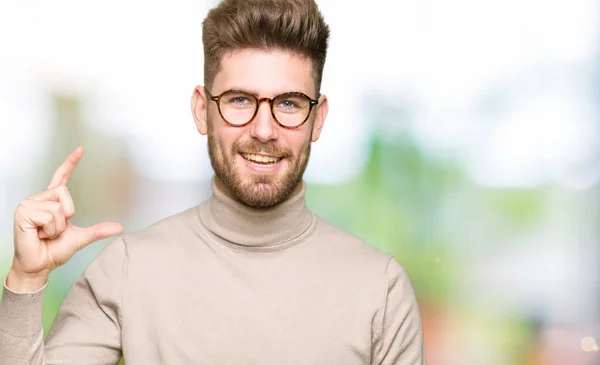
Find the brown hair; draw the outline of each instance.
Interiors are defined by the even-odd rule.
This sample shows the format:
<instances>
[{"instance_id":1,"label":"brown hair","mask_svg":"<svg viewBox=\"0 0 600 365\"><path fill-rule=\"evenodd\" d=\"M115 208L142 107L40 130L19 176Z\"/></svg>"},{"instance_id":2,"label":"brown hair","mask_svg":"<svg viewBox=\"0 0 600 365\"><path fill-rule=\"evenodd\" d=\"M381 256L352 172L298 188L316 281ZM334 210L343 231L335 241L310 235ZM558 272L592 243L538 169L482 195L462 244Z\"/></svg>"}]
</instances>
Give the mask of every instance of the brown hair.
<instances>
[{"instance_id":1,"label":"brown hair","mask_svg":"<svg viewBox=\"0 0 600 365\"><path fill-rule=\"evenodd\" d=\"M312 62L316 92L319 93L327 50L329 35L329 27L326 23L314 0L224 0L215 8L210 11L203 23L204 67L204 86L211 88L216 74L220 69L223 56L227 53L236 49L253 48L265 50L277 49L290 51L309 58Z\"/></svg>"}]
</instances>

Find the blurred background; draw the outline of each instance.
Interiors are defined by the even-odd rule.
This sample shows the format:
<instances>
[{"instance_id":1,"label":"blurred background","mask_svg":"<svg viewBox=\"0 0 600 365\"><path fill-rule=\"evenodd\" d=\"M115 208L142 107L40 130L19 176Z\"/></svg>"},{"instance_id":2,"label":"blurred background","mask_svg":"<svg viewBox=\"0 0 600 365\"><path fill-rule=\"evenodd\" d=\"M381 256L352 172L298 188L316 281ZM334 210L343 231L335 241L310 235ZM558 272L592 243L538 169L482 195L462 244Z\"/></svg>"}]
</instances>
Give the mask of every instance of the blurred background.
<instances>
[{"instance_id":1,"label":"blurred background","mask_svg":"<svg viewBox=\"0 0 600 365\"><path fill-rule=\"evenodd\" d=\"M320 0L319 5L333 31L322 90L330 99L330 112L321 139L315 144L305 179L308 185L307 202L314 212L379 248L394 255L409 273L421 305L428 364L521 365L600 364L600 87L600 4L595 0L400 0L340 1ZM161 218L200 203L209 196L211 172L205 139L195 129L189 106L192 89L203 81L202 66L201 21L217 1L138 2L56 0L0 2L0 272L5 276L12 261L12 216L20 199L44 189L55 167L79 144L87 150L69 185L79 214L73 220L82 226L105 220L120 220L128 231L138 230ZM72 282L109 241L92 244L52 274L45 302L44 324L47 329Z\"/></svg>"}]
</instances>

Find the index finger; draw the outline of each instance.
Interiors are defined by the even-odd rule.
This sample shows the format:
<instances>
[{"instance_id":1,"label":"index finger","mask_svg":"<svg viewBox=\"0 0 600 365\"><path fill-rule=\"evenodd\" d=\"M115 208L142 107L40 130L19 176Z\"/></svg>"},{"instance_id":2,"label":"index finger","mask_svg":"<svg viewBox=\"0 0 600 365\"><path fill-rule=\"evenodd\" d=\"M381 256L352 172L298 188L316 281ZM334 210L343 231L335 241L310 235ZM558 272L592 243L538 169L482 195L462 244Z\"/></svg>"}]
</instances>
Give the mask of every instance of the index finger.
<instances>
[{"instance_id":1,"label":"index finger","mask_svg":"<svg viewBox=\"0 0 600 365\"><path fill-rule=\"evenodd\" d=\"M48 186L48 189L56 188L57 187L66 185L70 177L76 166L80 160L83 154L83 147L78 147L71 153L59 167L55 172L52 177Z\"/></svg>"}]
</instances>

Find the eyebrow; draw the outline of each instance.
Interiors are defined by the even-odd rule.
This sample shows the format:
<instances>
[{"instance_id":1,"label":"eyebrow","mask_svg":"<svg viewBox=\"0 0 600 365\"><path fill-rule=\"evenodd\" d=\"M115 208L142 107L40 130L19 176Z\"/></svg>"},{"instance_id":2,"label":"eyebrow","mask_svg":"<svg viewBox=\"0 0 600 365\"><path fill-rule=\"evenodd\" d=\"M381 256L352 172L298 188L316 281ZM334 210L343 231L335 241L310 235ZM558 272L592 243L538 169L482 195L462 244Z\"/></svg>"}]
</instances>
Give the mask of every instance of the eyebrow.
<instances>
[{"instance_id":1,"label":"eyebrow","mask_svg":"<svg viewBox=\"0 0 600 365\"><path fill-rule=\"evenodd\" d=\"M250 89L242 87L236 86L234 86L229 88L225 91L230 91L234 90L243 91L257 95L261 94L255 89Z\"/></svg>"},{"instance_id":2,"label":"eyebrow","mask_svg":"<svg viewBox=\"0 0 600 365\"><path fill-rule=\"evenodd\" d=\"M242 87L233 86L222 92L232 91L234 90L239 91L243 91L254 95L257 97L262 97L260 92L259 92L255 89L250 89ZM301 93L307 95L308 95L306 92L298 90L289 90L285 91L280 91L276 93L275 93L271 96L273 97L287 93Z\"/></svg>"}]
</instances>

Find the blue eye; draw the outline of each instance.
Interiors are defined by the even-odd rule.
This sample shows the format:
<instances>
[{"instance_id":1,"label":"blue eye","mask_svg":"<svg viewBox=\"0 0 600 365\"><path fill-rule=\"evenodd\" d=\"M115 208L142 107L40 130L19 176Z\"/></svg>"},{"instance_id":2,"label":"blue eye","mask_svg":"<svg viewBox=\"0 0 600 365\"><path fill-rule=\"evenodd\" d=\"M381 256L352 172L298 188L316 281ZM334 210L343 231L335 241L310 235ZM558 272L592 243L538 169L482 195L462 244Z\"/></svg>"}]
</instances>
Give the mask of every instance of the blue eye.
<instances>
[{"instance_id":1,"label":"blue eye","mask_svg":"<svg viewBox=\"0 0 600 365\"><path fill-rule=\"evenodd\" d=\"M293 108L297 106L296 104L291 101L287 100L281 103L281 106L287 109Z\"/></svg>"}]
</instances>

